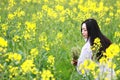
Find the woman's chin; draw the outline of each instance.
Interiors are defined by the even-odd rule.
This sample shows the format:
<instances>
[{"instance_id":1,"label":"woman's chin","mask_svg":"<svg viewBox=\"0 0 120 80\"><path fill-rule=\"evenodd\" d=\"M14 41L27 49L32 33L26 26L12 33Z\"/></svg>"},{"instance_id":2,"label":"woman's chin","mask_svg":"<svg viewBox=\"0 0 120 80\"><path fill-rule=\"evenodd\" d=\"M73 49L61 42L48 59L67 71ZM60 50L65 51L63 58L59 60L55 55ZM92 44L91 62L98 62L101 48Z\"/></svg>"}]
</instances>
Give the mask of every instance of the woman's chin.
<instances>
[{"instance_id":1,"label":"woman's chin","mask_svg":"<svg viewBox=\"0 0 120 80\"><path fill-rule=\"evenodd\" d=\"M87 39L87 37L85 36L82 37L85 39Z\"/></svg>"}]
</instances>

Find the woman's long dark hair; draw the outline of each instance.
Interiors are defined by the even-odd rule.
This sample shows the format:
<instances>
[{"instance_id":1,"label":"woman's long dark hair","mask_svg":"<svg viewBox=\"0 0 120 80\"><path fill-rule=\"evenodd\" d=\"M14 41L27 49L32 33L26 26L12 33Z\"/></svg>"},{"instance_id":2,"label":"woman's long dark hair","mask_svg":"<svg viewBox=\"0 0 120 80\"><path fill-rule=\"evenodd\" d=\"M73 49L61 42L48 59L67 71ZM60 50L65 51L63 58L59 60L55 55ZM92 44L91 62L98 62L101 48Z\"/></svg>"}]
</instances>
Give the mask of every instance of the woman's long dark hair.
<instances>
[{"instance_id":1,"label":"woman's long dark hair","mask_svg":"<svg viewBox=\"0 0 120 80\"><path fill-rule=\"evenodd\" d=\"M98 60L103 56L102 51L105 51L107 47L108 48L111 43L111 41L101 33L100 28L99 28L97 21L95 19L88 19L84 21L82 24L85 23L86 24L86 27L88 32L88 37L90 39L90 45L93 46L94 43L94 39L98 37L100 40L101 41L101 45L103 46L99 49L99 51L96 56ZM82 29L82 28L81 29ZM82 31L82 30L81 31Z\"/></svg>"}]
</instances>

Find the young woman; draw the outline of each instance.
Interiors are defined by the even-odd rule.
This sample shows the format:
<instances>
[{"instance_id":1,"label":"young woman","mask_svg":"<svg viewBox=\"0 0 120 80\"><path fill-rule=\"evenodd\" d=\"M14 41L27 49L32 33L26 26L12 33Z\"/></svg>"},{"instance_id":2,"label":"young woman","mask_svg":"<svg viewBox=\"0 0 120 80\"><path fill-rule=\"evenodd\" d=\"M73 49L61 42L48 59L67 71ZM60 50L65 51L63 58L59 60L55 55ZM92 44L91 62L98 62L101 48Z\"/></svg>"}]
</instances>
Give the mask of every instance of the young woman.
<instances>
[{"instance_id":1,"label":"young woman","mask_svg":"<svg viewBox=\"0 0 120 80\"><path fill-rule=\"evenodd\" d=\"M103 52L104 51L105 53L106 48L108 48L110 46L111 42L109 39L104 36L100 30L100 29L96 20L94 19L88 19L86 20L81 24L82 28L81 26L81 31L82 35L85 40L86 43L85 44L82 48L81 53L78 60L77 59L77 63L74 59L73 62L74 66L76 63L77 69L77 70L80 74L82 72L77 68L82 64L83 64L85 60L92 60L93 56L92 49L91 51L91 46L93 46L94 42L95 39L98 38L100 39L100 42L102 47L100 47L100 48L97 54L96 53L96 57L95 60L96 58L99 63L99 61L103 55L102 51ZM102 69L101 66L100 68Z\"/></svg>"}]
</instances>

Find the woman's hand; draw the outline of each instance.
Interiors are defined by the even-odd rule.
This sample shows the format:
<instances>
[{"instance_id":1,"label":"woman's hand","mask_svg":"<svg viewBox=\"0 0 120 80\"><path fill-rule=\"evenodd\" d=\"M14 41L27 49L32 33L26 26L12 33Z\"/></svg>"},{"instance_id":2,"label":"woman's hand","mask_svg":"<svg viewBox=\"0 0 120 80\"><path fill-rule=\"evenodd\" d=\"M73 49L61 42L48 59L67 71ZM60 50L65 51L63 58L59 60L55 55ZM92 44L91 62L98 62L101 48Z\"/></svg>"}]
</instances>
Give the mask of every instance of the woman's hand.
<instances>
[{"instance_id":1,"label":"woman's hand","mask_svg":"<svg viewBox=\"0 0 120 80\"><path fill-rule=\"evenodd\" d=\"M72 65L77 66L77 60L74 60L74 58L71 62Z\"/></svg>"}]
</instances>

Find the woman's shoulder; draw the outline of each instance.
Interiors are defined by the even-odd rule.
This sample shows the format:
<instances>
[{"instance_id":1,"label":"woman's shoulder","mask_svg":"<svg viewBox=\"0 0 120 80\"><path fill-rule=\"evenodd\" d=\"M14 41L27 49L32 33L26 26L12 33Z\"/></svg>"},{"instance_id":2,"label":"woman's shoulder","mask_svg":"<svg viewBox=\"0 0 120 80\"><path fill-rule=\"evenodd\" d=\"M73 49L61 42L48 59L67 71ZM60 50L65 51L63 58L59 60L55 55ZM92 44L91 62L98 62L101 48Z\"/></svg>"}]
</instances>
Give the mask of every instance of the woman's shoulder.
<instances>
[{"instance_id":1,"label":"woman's shoulder","mask_svg":"<svg viewBox=\"0 0 120 80\"><path fill-rule=\"evenodd\" d=\"M92 53L91 46L89 41L87 41L82 48L82 51L86 51L87 52Z\"/></svg>"},{"instance_id":2,"label":"woman's shoulder","mask_svg":"<svg viewBox=\"0 0 120 80\"><path fill-rule=\"evenodd\" d=\"M88 41L84 44L83 49L90 49L90 45L91 46L89 41Z\"/></svg>"}]
</instances>

